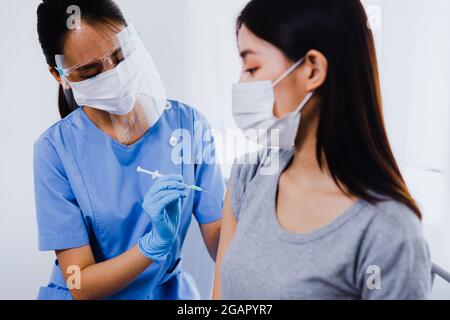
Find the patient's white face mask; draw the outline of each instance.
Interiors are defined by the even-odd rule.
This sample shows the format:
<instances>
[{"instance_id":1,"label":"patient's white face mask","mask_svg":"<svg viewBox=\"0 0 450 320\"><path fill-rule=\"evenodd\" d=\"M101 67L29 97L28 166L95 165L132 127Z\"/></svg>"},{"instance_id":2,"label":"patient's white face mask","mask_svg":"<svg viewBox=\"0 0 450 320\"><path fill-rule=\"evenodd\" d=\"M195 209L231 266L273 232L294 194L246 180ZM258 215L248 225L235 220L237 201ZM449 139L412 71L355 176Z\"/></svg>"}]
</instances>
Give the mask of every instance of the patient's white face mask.
<instances>
[{"instance_id":1,"label":"patient's white face mask","mask_svg":"<svg viewBox=\"0 0 450 320\"><path fill-rule=\"evenodd\" d=\"M301 120L301 111L313 96L314 92L308 93L295 111L280 118L275 117L273 113L275 102L275 96L274 89L304 62L304 57L290 68L274 82L269 80L265 81L257 81L245 83L238 83L233 85L233 100L232 104L234 117L238 126L248 138L266 147L273 147L283 149L290 149L294 147Z\"/></svg>"}]
</instances>

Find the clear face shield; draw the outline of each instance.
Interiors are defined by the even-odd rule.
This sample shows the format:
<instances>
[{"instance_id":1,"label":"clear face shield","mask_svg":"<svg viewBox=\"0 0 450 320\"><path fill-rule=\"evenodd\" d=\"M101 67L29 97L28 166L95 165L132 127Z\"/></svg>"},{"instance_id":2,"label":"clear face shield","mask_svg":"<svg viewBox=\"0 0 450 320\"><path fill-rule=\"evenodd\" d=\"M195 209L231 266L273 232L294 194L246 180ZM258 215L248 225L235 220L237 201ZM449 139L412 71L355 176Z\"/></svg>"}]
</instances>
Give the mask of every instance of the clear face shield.
<instances>
[{"instance_id":1,"label":"clear face shield","mask_svg":"<svg viewBox=\"0 0 450 320\"><path fill-rule=\"evenodd\" d=\"M132 25L118 33L95 44L89 48L74 52L67 52L63 55L55 56L58 71L67 88L71 88L77 105L90 107L104 112L110 120L107 125L114 131L115 138L121 143L125 144L132 141L137 136L141 135L158 121L168 103L165 89L160 76L150 56Z\"/></svg>"}]
</instances>

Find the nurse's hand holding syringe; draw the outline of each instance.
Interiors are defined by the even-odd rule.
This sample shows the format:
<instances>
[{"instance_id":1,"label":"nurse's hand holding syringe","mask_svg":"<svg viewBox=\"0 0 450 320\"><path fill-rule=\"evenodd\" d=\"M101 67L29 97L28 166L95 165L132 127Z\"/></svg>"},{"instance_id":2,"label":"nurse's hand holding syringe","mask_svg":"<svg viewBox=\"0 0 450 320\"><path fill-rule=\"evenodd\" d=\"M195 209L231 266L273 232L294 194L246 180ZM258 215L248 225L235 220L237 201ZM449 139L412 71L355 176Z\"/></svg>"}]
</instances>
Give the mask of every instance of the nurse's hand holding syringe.
<instances>
[{"instance_id":1,"label":"nurse's hand holding syringe","mask_svg":"<svg viewBox=\"0 0 450 320\"><path fill-rule=\"evenodd\" d=\"M154 261L164 261L170 253L177 237L180 225L180 199L187 197L189 190L188 185L184 184L182 176L174 175L165 175L158 178L145 196L142 207L147 214L153 226L152 230L138 241L138 247L145 256Z\"/></svg>"}]
</instances>

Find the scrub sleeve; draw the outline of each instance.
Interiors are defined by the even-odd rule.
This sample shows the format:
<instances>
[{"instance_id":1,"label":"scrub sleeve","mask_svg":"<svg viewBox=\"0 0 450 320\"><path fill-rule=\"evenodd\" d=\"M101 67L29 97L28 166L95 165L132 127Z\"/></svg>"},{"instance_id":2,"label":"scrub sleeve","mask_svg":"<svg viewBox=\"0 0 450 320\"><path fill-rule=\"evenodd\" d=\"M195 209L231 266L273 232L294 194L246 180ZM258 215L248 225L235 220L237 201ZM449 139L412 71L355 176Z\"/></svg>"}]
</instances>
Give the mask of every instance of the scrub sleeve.
<instances>
[{"instance_id":1,"label":"scrub sleeve","mask_svg":"<svg viewBox=\"0 0 450 320\"><path fill-rule=\"evenodd\" d=\"M34 180L36 196L35 198L37 215L37 220L39 235L38 242L40 251L62 250L81 247L89 244L89 238L87 229L80 209L73 194L63 167L55 149L50 142L44 139L37 142L34 147ZM53 269L54 275L53 279L58 279L59 283L52 283L47 287L41 287L39 294L39 299L64 299L71 298L70 292L65 288L64 279L59 268L55 265Z\"/></svg>"}]
</instances>

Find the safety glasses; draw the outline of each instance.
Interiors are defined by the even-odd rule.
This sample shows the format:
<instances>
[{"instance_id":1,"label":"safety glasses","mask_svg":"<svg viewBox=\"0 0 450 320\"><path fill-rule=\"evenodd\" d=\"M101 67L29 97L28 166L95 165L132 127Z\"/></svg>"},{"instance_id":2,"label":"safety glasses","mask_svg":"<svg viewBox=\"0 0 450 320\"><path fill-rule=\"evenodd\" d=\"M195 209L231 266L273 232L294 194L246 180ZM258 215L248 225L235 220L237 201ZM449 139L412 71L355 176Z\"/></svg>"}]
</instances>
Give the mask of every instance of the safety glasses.
<instances>
[{"instance_id":1,"label":"safety glasses","mask_svg":"<svg viewBox=\"0 0 450 320\"><path fill-rule=\"evenodd\" d=\"M90 79L115 68L126 59L131 56L136 49L136 41L137 35L133 26L130 26L117 34L89 48L79 51L55 56L57 66L56 68L59 73L70 82L81 82Z\"/></svg>"}]
</instances>

